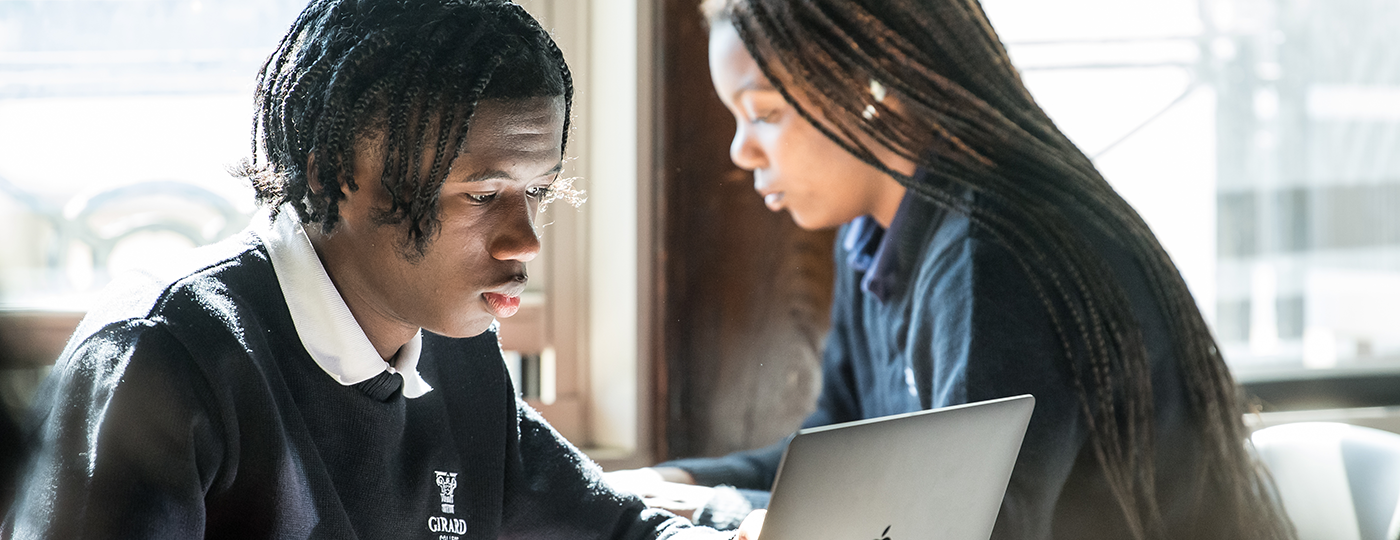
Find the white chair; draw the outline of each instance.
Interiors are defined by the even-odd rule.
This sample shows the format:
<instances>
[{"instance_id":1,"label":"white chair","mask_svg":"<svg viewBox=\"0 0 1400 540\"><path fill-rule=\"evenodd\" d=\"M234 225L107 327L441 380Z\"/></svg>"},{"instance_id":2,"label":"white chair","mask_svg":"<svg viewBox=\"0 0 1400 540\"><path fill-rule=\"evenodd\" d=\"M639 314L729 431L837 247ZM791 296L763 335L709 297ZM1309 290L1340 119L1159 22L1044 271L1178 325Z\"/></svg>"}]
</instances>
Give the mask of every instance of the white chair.
<instances>
[{"instance_id":1,"label":"white chair","mask_svg":"<svg viewBox=\"0 0 1400 540\"><path fill-rule=\"evenodd\" d=\"M1321 422L1302 422L1275 426L1255 431L1250 439L1260 458L1272 473L1286 512L1297 528L1300 540L1395 540L1400 537L1400 435L1375 429L1339 423Z\"/></svg>"}]
</instances>

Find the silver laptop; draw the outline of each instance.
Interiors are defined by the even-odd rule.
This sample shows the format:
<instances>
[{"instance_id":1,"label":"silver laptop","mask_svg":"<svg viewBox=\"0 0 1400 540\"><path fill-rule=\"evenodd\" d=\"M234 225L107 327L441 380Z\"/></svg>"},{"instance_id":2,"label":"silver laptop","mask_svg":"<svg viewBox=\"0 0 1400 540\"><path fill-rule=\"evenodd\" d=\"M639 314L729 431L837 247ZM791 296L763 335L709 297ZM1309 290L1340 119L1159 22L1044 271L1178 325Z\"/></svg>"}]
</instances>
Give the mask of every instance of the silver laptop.
<instances>
[{"instance_id":1,"label":"silver laptop","mask_svg":"<svg viewBox=\"0 0 1400 540\"><path fill-rule=\"evenodd\" d=\"M1034 397L1026 395L802 430L791 440L781 463L761 536L762 540L987 540L990 535L1034 406Z\"/></svg>"}]
</instances>

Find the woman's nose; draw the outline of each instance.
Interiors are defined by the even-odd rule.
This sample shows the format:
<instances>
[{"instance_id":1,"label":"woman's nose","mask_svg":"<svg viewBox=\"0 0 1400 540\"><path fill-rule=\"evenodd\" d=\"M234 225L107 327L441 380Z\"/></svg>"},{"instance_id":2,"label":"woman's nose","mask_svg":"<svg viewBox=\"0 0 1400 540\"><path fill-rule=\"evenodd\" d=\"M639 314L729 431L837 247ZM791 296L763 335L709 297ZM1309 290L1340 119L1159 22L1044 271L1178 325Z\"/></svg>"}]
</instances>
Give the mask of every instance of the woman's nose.
<instances>
[{"instance_id":1,"label":"woman's nose","mask_svg":"<svg viewBox=\"0 0 1400 540\"><path fill-rule=\"evenodd\" d=\"M750 171L764 167L765 159L762 150L746 128L741 124L735 129L735 134L730 146L730 156L733 163L743 169Z\"/></svg>"}]
</instances>

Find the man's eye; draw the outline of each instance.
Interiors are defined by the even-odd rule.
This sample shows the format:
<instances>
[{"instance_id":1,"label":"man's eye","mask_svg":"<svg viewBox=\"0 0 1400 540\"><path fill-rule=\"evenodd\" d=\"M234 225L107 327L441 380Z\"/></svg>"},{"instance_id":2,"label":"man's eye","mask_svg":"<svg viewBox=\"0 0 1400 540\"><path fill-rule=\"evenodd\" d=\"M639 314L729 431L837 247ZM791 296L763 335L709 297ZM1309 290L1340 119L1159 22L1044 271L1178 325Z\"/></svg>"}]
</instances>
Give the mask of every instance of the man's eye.
<instances>
[{"instance_id":1,"label":"man's eye","mask_svg":"<svg viewBox=\"0 0 1400 540\"><path fill-rule=\"evenodd\" d=\"M543 199L547 197L553 189L548 186L538 186L527 189L527 195L536 199Z\"/></svg>"},{"instance_id":2,"label":"man's eye","mask_svg":"<svg viewBox=\"0 0 1400 540\"><path fill-rule=\"evenodd\" d=\"M489 202L495 198L498 194L494 193L489 193L477 194L467 193L466 196L473 201L477 203L485 203Z\"/></svg>"}]
</instances>

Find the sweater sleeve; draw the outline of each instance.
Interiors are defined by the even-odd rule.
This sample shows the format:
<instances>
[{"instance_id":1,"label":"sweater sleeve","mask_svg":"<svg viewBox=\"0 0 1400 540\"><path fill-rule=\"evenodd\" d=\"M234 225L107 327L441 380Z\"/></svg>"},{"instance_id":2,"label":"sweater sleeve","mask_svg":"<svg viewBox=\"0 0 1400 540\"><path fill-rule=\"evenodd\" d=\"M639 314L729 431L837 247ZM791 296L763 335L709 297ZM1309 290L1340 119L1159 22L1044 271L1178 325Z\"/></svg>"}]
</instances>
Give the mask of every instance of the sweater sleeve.
<instances>
[{"instance_id":1,"label":"sweater sleeve","mask_svg":"<svg viewBox=\"0 0 1400 540\"><path fill-rule=\"evenodd\" d=\"M822 426L861 419L852 363L855 355L852 349L853 341L858 340L854 310L859 309L858 280L847 261L839 241L836 249L835 280L830 328L823 347L822 388L814 410L802 423L803 428ZM711 486L726 485L740 488L756 508L766 507L766 497L750 490L768 491L774 482L781 459L790 437L766 447L735 452L721 457L680 459L662 463L658 467L677 467L690 473L699 484Z\"/></svg>"},{"instance_id":2,"label":"sweater sleeve","mask_svg":"<svg viewBox=\"0 0 1400 540\"><path fill-rule=\"evenodd\" d=\"M210 487L222 456L220 434L202 402L210 393L182 345L161 326L146 320L116 322L89 338L56 366L36 403L39 416L35 453L2 537L27 538L100 539L203 538L205 521L204 492Z\"/></svg>"},{"instance_id":3,"label":"sweater sleeve","mask_svg":"<svg viewBox=\"0 0 1400 540\"><path fill-rule=\"evenodd\" d=\"M648 508L638 497L614 491L603 478L601 468L551 428L539 414L523 402L517 401L519 433L518 446L509 454L506 466L506 501L501 534L501 538L591 538L621 540L672 538L679 540L729 538L733 535L702 527L692 527L688 521L664 511Z\"/></svg>"},{"instance_id":4,"label":"sweater sleeve","mask_svg":"<svg viewBox=\"0 0 1400 540\"><path fill-rule=\"evenodd\" d=\"M1046 308L1026 273L1005 246L968 237L930 263L916 285L921 289L909 340L913 363L924 385L925 407L940 407L1030 393L1036 398L1036 405L1013 472L992 537L996 539L1049 538L1056 503L1086 438L1065 353Z\"/></svg>"}]
</instances>

